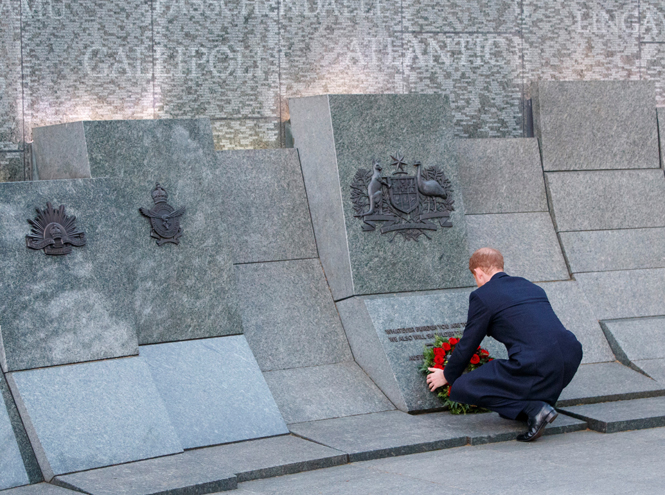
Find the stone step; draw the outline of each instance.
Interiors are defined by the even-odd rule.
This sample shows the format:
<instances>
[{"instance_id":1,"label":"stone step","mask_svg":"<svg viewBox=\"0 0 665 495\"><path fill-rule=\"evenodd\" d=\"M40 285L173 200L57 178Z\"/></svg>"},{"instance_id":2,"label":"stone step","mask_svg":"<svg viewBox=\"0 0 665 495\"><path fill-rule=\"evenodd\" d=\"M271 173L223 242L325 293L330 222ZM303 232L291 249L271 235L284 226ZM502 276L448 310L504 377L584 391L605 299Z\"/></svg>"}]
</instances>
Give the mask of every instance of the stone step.
<instances>
[{"instance_id":1,"label":"stone step","mask_svg":"<svg viewBox=\"0 0 665 495\"><path fill-rule=\"evenodd\" d=\"M4 495L74 495L81 492L76 492L47 483L36 483L38 484L27 485L5 490L1 492Z\"/></svg>"},{"instance_id":2,"label":"stone step","mask_svg":"<svg viewBox=\"0 0 665 495\"><path fill-rule=\"evenodd\" d=\"M281 436L186 451L182 454L114 466L57 477L54 482L62 486L95 495L196 495L236 489L238 482L283 475L348 463L347 454L289 435Z\"/></svg>"},{"instance_id":3,"label":"stone step","mask_svg":"<svg viewBox=\"0 0 665 495\"><path fill-rule=\"evenodd\" d=\"M590 429L604 433L612 433L621 431L643 429L665 426L665 397L650 398L593 404L561 408L561 412L572 417L580 419L587 422Z\"/></svg>"},{"instance_id":4,"label":"stone step","mask_svg":"<svg viewBox=\"0 0 665 495\"><path fill-rule=\"evenodd\" d=\"M456 416L446 412L417 415L411 415L398 411L376 413L289 425L291 430L296 435L349 454L349 462L354 462L410 454L456 447L469 444L474 445L512 440L527 427L522 423L502 419L496 413L462 415ZM562 433L586 429L586 422L561 415L553 424L548 426L546 434Z\"/></svg>"}]
</instances>

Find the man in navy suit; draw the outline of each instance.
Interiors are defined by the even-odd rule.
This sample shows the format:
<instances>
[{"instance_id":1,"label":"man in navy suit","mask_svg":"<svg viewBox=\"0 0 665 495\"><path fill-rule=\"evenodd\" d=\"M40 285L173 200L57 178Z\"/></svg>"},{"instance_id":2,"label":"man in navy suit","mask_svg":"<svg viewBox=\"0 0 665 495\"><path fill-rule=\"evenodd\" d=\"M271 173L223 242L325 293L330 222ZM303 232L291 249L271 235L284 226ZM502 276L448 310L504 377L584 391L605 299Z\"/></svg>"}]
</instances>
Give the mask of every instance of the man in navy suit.
<instances>
[{"instance_id":1,"label":"man in navy suit","mask_svg":"<svg viewBox=\"0 0 665 495\"><path fill-rule=\"evenodd\" d=\"M582 346L573 334L565 328L555 314L543 289L523 278L509 276L503 270L503 258L500 252L491 248L481 248L470 257L469 266L479 288L470 294L467 324L463 335L443 370L432 368L427 380L431 392L447 383L451 384L450 398L455 401L487 408L509 419L528 418L528 431L518 436L516 440L528 442L541 436L546 425L556 420L557 412L553 407L563 389L570 383L582 359ZM509 360L496 359L469 373L462 374L483 339L487 335L503 343L507 348Z\"/></svg>"}]
</instances>

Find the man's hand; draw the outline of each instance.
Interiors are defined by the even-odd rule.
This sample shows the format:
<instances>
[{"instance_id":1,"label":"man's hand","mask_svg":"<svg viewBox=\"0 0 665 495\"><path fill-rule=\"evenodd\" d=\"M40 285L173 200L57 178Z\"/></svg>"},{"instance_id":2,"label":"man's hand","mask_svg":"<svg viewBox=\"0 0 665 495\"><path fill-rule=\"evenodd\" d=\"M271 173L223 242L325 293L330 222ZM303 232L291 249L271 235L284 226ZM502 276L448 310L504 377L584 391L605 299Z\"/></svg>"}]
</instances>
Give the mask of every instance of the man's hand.
<instances>
[{"instance_id":1,"label":"man's hand","mask_svg":"<svg viewBox=\"0 0 665 495\"><path fill-rule=\"evenodd\" d=\"M432 373L427 376L427 381L430 391L434 392L438 388L445 386L448 383L445 377L442 369L431 367L433 368L428 368Z\"/></svg>"}]
</instances>

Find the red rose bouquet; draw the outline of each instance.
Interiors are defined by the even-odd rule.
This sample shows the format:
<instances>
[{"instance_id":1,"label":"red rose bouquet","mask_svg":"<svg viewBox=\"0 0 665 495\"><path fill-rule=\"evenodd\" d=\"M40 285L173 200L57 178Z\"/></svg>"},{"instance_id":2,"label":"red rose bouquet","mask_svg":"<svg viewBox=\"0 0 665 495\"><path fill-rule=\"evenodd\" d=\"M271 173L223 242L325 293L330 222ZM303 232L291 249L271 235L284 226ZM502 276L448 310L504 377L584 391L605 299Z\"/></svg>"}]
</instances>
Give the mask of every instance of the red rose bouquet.
<instances>
[{"instance_id":1,"label":"red rose bouquet","mask_svg":"<svg viewBox=\"0 0 665 495\"><path fill-rule=\"evenodd\" d=\"M436 335L433 347L426 346L424 350L423 363L420 369L425 375L430 374L429 367L444 369L456 345L459 341L461 337L444 338ZM481 412L487 412L487 409L481 408L474 405L469 405L456 402L450 399L450 385L446 385L436 390L435 392L452 414L461 414ZM485 364L493 359L487 350L479 347L473 355L464 373L472 371Z\"/></svg>"}]
</instances>

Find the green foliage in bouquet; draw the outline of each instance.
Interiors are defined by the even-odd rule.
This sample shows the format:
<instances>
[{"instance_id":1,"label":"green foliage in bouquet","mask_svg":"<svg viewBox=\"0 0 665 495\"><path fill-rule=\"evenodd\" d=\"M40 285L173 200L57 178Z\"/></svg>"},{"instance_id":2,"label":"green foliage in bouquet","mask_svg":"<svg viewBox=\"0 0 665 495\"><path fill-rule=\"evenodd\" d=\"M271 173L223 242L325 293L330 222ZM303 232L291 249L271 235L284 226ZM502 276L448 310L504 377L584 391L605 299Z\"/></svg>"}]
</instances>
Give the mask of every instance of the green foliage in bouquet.
<instances>
[{"instance_id":1,"label":"green foliage in bouquet","mask_svg":"<svg viewBox=\"0 0 665 495\"><path fill-rule=\"evenodd\" d=\"M420 371L426 375L430 374L429 368L444 369L461 336L446 338L440 336L436 336L433 346L427 346L424 348L423 361ZM461 414L487 412L489 410L473 405L469 405L456 402L451 400L449 396L451 387L448 384L443 387L438 388L435 392L452 414ZM472 357L469 364L465 370L465 373L475 370L493 359L487 350L479 347L476 352Z\"/></svg>"}]
</instances>

